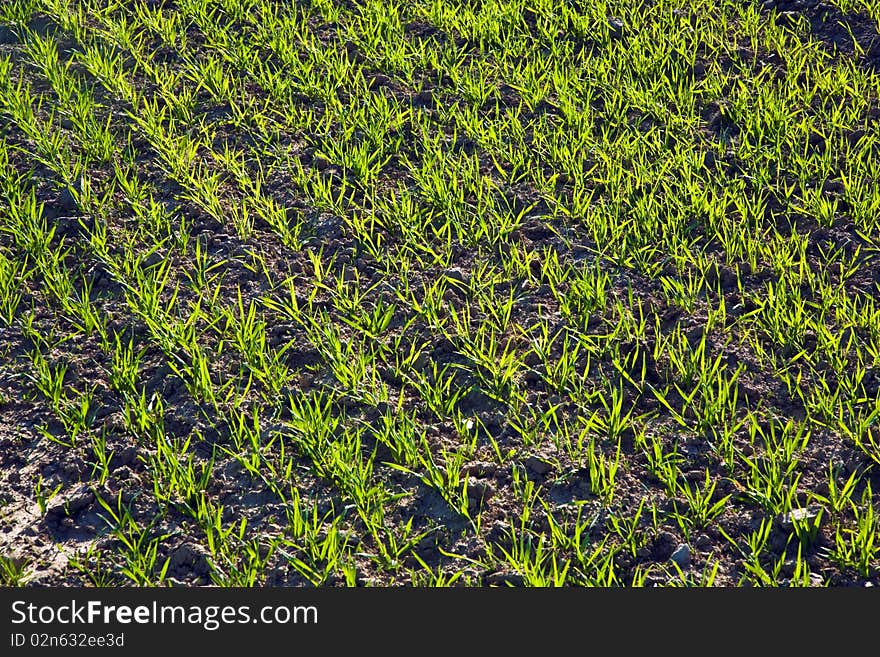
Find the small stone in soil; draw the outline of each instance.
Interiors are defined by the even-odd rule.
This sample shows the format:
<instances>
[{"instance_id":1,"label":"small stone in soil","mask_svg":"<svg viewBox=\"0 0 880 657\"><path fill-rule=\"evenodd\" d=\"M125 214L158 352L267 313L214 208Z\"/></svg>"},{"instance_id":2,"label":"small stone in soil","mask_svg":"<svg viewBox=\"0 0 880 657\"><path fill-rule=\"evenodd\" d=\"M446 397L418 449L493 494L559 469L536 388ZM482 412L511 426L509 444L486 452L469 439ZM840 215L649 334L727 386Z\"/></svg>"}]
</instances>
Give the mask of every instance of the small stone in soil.
<instances>
[{"instance_id":1,"label":"small stone in soil","mask_svg":"<svg viewBox=\"0 0 880 657\"><path fill-rule=\"evenodd\" d=\"M480 479L472 480L468 485L468 496L471 501L476 504L489 499L493 496L495 492L494 488L490 482Z\"/></svg>"},{"instance_id":2,"label":"small stone in soil","mask_svg":"<svg viewBox=\"0 0 880 657\"><path fill-rule=\"evenodd\" d=\"M60 209L67 212L74 212L78 210L78 204L76 198L70 188L65 187L61 191L57 202Z\"/></svg>"},{"instance_id":3,"label":"small stone in soil","mask_svg":"<svg viewBox=\"0 0 880 657\"><path fill-rule=\"evenodd\" d=\"M612 40L619 40L623 35L624 25L623 21L619 18L615 17L608 18L609 34Z\"/></svg>"},{"instance_id":4,"label":"small stone in soil","mask_svg":"<svg viewBox=\"0 0 880 657\"><path fill-rule=\"evenodd\" d=\"M386 86L390 83L390 78L383 74L375 74L369 78L368 83L368 88L371 90L377 89L381 87Z\"/></svg>"},{"instance_id":5,"label":"small stone in soil","mask_svg":"<svg viewBox=\"0 0 880 657\"><path fill-rule=\"evenodd\" d=\"M552 468L551 464L535 456L530 456L522 463L526 468L538 475L546 474Z\"/></svg>"},{"instance_id":6,"label":"small stone in soil","mask_svg":"<svg viewBox=\"0 0 880 657\"><path fill-rule=\"evenodd\" d=\"M137 458L137 449L133 446L127 446L114 453L110 460L110 465L111 469L116 469L134 463Z\"/></svg>"},{"instance_id":7,"label":"small stone in soil","mask_svg":"<svg viewBox=\"0 0 880 657\"><path fill-rule=\"evenodd\" d=\"M806 522L817 518L822 508L816 505L811 505L805 508L800 508L794 509L782 515L780 519L782 526L788 528L792 528L795 522Z\"/></svg>"},{"instance_id":8,"label":"small stone in soil","mask_svg":"<svg viewBox=\"0 0 880 657\"><path fill-rule=\"evenodd\" d=\"M445 271L443 275L448 280L453 283L467 284L467 276L461 269L455 268L450 268Z\"/></svg>"},{"instance_id":9,"label":"small stone in soil","mask_svg":"<svg viewBox=\"0 0 880 657\"><path fill-rule=\"evenodd\" d=\"M80 511L92 504L95 500L94 493L84 485L80 485L69 493L56 496L49 504L46 512L47 516L53 516L56 518L61 518L67 516L74 516Z\"/></svg>"},{"instance_id":10,"label":"small stone in soil","mask_svg":"<svg viewBox=\"0 0 880 657\"><path fill-rule=\"evenodd\" d=\"M670 557L670 561L676 563L679 567L684 568L690 565L691 557L690 549L688 545L684 543L682 543L675 549Z\"/></svg>"},{"instance_id":11,"label":"small stone in soil","mask_svg":"<svg viewBox=\"0 0 880 657\"><path fill-rule=\"evenodd\" d=\"M676 537L668 531L661 531L653 540L651 548L651 553L654 559L658 561L666 560L672 552L673 548L676 544Z\"/></svg>"}]
</instances>

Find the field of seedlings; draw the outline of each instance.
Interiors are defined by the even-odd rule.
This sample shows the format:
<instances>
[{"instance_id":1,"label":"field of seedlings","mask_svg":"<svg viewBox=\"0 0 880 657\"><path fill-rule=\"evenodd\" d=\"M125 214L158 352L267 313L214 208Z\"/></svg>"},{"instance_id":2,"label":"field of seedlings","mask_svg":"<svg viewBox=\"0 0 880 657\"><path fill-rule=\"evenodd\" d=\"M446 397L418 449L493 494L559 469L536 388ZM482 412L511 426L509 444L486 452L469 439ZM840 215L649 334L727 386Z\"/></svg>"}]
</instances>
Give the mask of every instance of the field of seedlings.
<instances>
[{"instance_id":1,"label":"field of seedlings","mask_svg":"<svg viewBox=\"0 0 880 657\"><path fill-rule=\"evenodd\" d=\"M15 586L880 586L880 4L868 0L5 0L0 5L0 584Z\"/></svg>"}]
</instances>

